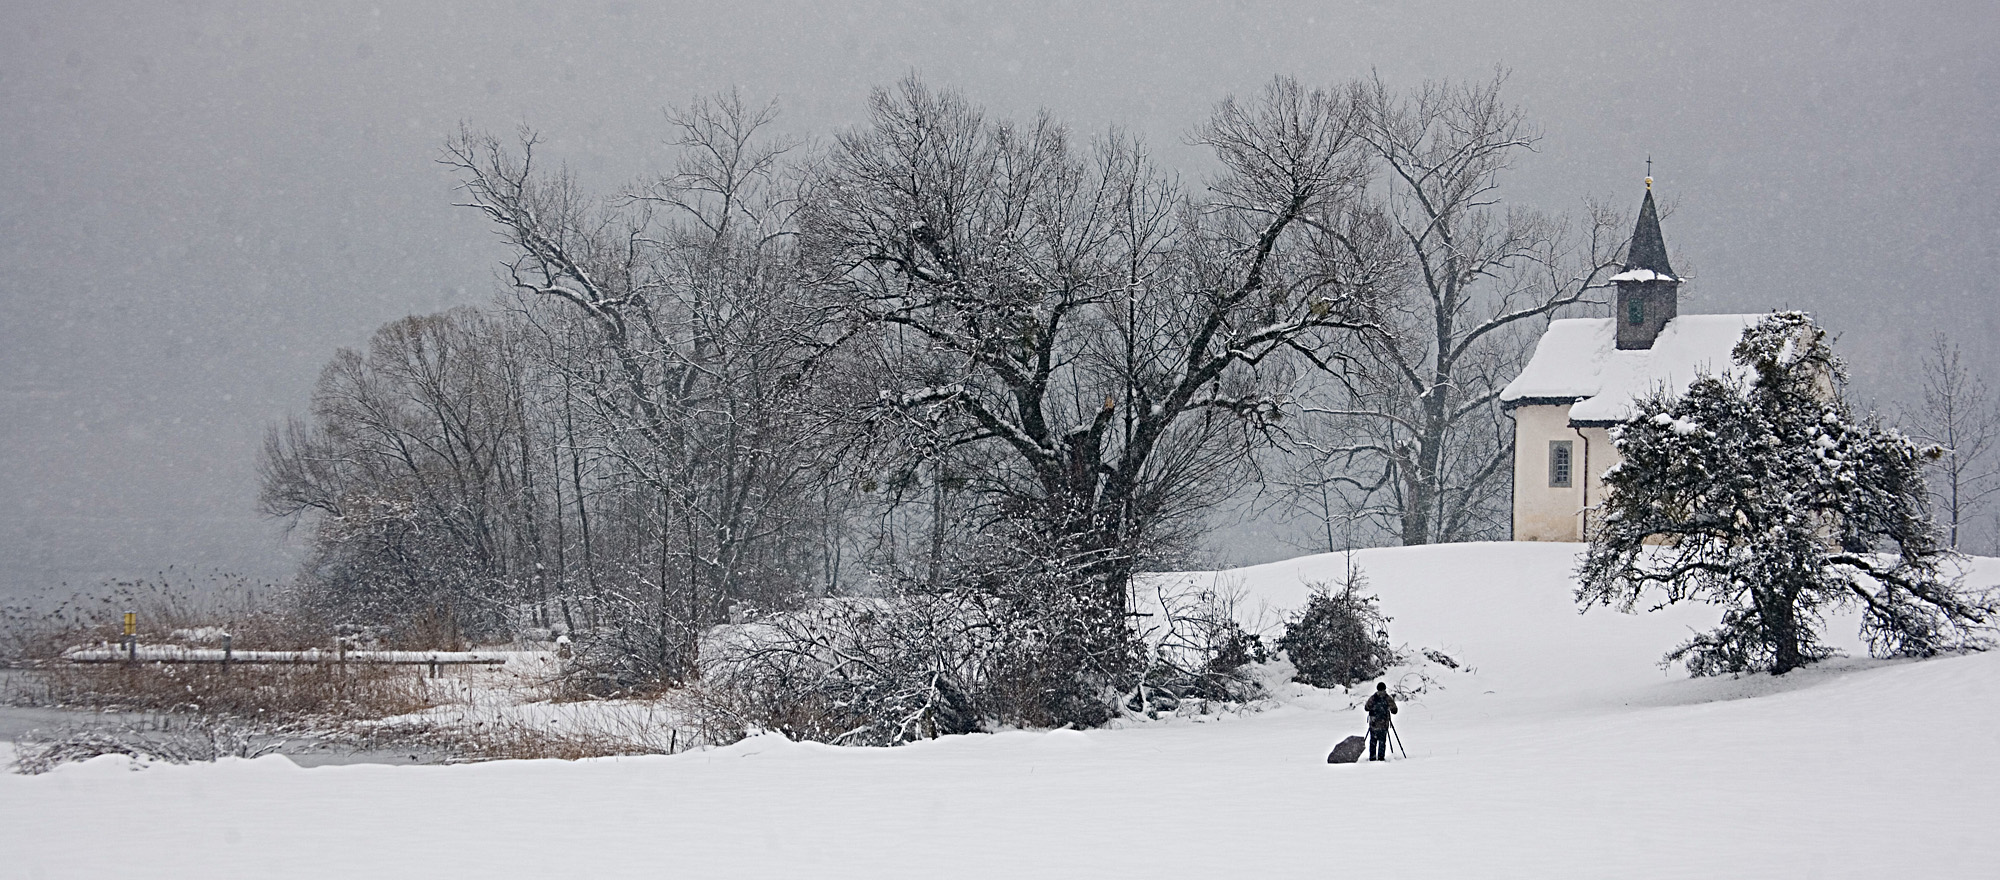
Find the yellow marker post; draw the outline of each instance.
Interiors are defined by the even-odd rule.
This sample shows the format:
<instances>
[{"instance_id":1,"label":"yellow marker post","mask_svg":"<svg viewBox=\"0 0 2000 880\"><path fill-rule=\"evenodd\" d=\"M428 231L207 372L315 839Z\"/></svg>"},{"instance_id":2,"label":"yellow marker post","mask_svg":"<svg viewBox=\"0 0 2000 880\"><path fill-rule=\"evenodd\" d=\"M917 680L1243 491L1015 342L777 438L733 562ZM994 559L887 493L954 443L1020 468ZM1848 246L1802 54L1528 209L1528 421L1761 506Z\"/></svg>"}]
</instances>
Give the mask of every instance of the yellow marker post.
<instances>
[{"instance_id":1,"label":"yellow marker post","mask_svg":"<svg viewBox=\"0 0 2000 880\"><path fill-rule=\"evenodd\" d=\"M123 628L128 651L128 662L136 662L136 612L126 611L123 615Z\"/></svg>"},{"instance_id":2,"label":"yellow marker post","mask_svg":"<svg viewBox=\"0 0 2000 880\"><path fill-rule=\"evenodd\" d=\"M136 635L136 612L130 611L126 611L123 615L123 628L125 636L130 637Z\"/></svg>"}]
</instances>

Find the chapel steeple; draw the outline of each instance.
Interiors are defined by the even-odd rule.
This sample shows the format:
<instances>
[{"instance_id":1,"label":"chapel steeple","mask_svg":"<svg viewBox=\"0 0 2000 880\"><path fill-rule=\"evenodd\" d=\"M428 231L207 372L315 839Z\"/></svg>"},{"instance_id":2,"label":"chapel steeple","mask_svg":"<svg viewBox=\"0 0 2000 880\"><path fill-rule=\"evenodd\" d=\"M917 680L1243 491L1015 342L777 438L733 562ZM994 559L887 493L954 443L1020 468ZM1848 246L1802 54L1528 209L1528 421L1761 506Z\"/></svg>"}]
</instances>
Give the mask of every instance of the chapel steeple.
<instances>
[{"instance_id":1,"label":"chapel steeple","mask_svg":"<svg viewBox=\"0 0 2000 880\"><path fill-rule=\"evenodd\" d=\"M1653 179L1650 175L1645 179L1646 190L1626 260L1620 273L1611 278L1617 288L1613 316L1616 327L1616 349L1650 349L1666 323L1677 315L1677 290L1681 280L1671 270L1652 192Z\"/></svg>"}]
</instances>

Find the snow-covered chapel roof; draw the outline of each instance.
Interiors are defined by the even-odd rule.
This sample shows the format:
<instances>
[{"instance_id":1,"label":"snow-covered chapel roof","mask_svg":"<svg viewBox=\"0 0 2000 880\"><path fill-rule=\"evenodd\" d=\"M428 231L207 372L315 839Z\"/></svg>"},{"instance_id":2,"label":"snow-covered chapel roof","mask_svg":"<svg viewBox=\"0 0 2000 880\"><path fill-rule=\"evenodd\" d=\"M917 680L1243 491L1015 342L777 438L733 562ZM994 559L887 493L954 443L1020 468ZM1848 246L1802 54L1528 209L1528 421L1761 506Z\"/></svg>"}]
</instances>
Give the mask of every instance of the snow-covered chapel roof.
<instances>
[{"instance_id":1,"label":"snow-covered chapel roof","mask_svg":"<svg viewBox=\"0 0 2000 880\"><path fill-rule=\"evenodd\" d=\"M1552 321L1523 372L1501 392L1502 405L1510 409L1522 405L1572 403L1570 422L1579 425L1607 425L1628 418L1634 401L1658 388L1680 394L1697 375L1740 370L1730 356L1744 329L1764 318L1763 314L1680 315L1667 322L1651 348L1620 350L1615 347L1616 324L1609 318L1567 319Z\"/></svg>"}]
</instances>

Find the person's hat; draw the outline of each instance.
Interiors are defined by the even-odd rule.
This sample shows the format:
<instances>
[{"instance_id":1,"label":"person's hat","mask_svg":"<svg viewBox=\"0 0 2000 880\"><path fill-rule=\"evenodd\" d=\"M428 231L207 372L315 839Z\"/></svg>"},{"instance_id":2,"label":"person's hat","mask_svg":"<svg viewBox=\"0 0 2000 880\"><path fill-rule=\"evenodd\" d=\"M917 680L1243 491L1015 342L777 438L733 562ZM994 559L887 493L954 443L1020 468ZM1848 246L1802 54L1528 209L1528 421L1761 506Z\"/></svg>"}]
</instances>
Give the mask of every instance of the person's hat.
<instances>
[{"instance_id":1,"label":"person's hat","mask_svg":"<svg viewBox=\"0 0 2000 880\"><path fill-rule=\"evenodd\" d=\"M1377 689L1379 691L1386 691L1387 687L1385 682L1378 682Z\"/></svg>"}]
</instances>

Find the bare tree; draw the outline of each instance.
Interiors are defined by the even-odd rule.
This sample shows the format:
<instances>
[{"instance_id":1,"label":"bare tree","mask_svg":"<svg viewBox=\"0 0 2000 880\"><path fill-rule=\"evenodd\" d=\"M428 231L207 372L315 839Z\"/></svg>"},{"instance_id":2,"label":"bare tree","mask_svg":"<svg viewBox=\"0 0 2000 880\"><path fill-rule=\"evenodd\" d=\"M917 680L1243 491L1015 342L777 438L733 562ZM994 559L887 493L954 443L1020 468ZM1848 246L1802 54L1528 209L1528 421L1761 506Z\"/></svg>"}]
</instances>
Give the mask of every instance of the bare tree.
<instances>
[{"instance_id":1,"label":"bare tree","mask_svg":"<svg viewBox=\"0 0 2000 880\"><path fill-rule=\"evenodd\" d=\"M1102 640L1121 641L1128 575L1143 559L1170 545L1206 503L1228 490L1254 431L1279 412L1293 360L1333 363L1345 334L1373 323L1373 275L1354 239L1350 215L1365 180L1357 109L1350 96L1276 80L1252 101L1225 100L1194 138L1214 151L1224 170L1199 200L1153 169L1141 148L1118 135L1080 149L1063 126L1044 116L1025 124L990 120L963 98L910 80L872 95L872 123L843 136L816 169L802 220L808 258L880 366L878 423L922 439L923 453L973 449L993 465L969 484L988 532L1062 570L1044 573Z\"/></svg>"},{"instance_id":2,"label":"bare tree","mask_svg":"<svg viewBox=\"0 0 2000 880\"><path fill-rule=\"evenodd\" d=\"M1388 227L1394 270L1384 272L1384 287L1394 292L1380 331L1366 335L1366 357L1342 363L1338 380L1303 408L1313 419L1298 436L1306 461L1292 479L1309 509L1333 508L1334 496L1404 545L1480 538L1503 528L1507 469L1512 457L1512 432L1496 404L1499 392L1524 361L1535 331L1565 307L1591 302L1617 258L1619 220L1609 210L1591 209L1581 231L1542 213L1501 204L1499 176L1538 137L1517 108L1501 99L1502 75L1482 83L1429 82L1406 94L1393 93L1378 79L1356 85L1353 100L1360 122L1355 133L1373 164L1376 221Z\"/></svg>"},{"instance_id":3,"label":"bare tree","mask_svg":"<svg viewBox=\"0 0 2000 880\"><path fill-rule=\"evenodd\" d=\"M592 537L602 545L610 521L626 526L615 578L599 581L596 599L615 623L611 650L621 681L692 673L698 633L744 606L782 607L813 590L820 507L811 503L826 472L827 435L813 415L826 409L807 380L826 325L791 273L790 194L781 160L789 145L764 136L774 111L748 105L732 92L668 114L680 160L672 173L611 199L587 198L566 174L538 170L532 134L511 151L489 136L463 133L450 144L445 161L462 173L468 205L491 217L516 251L506 277L523 298L520 311L548 336L564 404L571 461L607 469L594 494L605 510ZM572 478L572 494L579 503L589 488ZM581 353L563 349L571 338L584 341Z\"/></svg>"},{"instance_id":4,"label":"bare tree","mask_svg":"<svg viewBox=\"0 0 2000 880\"><path fill-rule=\"evenodd\" d=\"M1916 439L1939 446L1943 452L1929 467L1933 507L1943 518L1948 545L1957 550L1960 546L1962 528L1972 523L1988 500L2000 491L2000 464L1990 456L2000 435L2000 409L1996 409L1993 389L1963 366L1958 347L1939 333L1922 363L1922 405L1915 413L1904 415Z\"/></svg>"},{"instance_id":5,"label":"bare tree","mask_svg":"<svg viewBox=\"0 0 2000 880\"><path fill-rule=\"evenodd\" d=\"M387 616L446 609L462 627L491 632L515 623L516 611L539 616L546 596L539 575L544 545L538 483L543 480L527 428L519 327L475 310L463 308L389 323L375 333L366 351L341 350L321 374L307 419L292 419L268 433L260 465L263 508L268 514L296 519L314 515L315 541L307 579L334 611Z\"/></svg>"}]
</instances>

